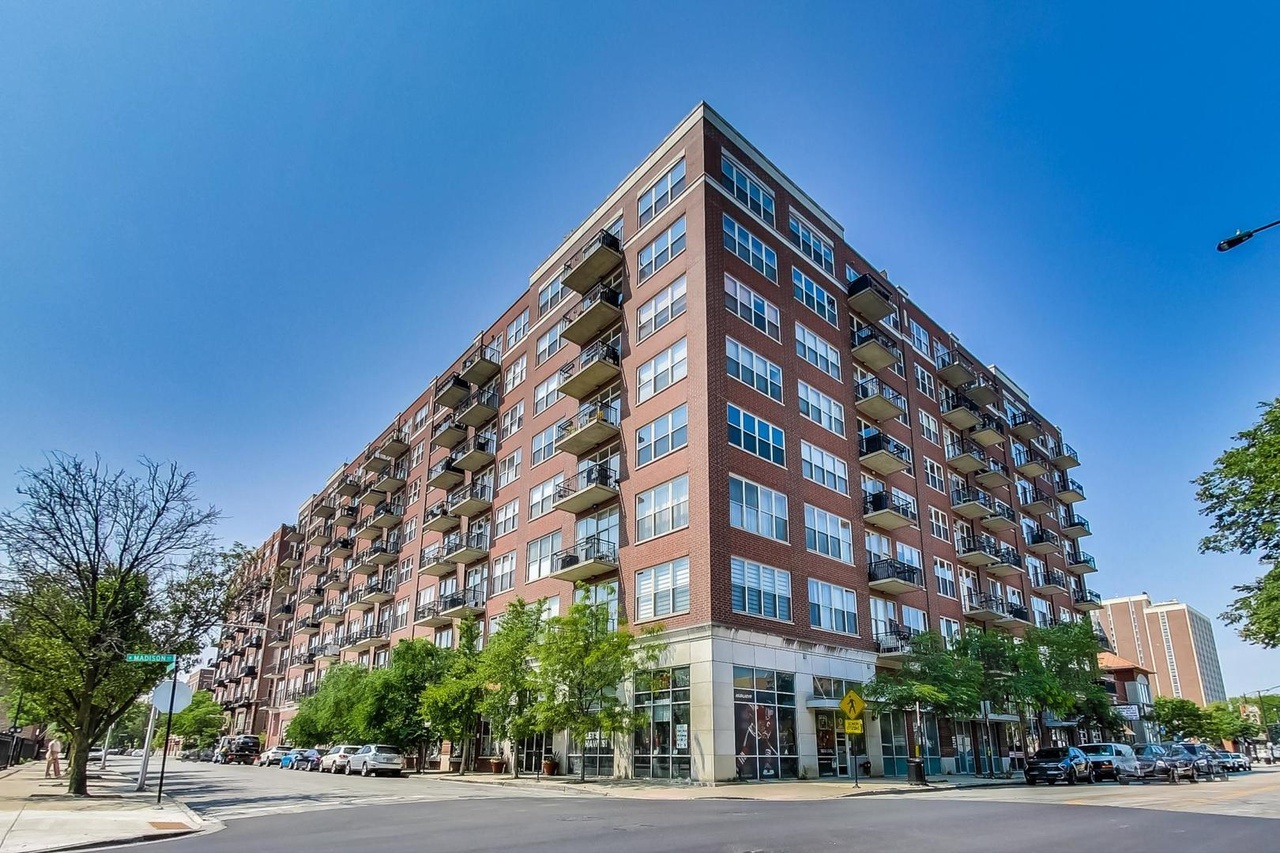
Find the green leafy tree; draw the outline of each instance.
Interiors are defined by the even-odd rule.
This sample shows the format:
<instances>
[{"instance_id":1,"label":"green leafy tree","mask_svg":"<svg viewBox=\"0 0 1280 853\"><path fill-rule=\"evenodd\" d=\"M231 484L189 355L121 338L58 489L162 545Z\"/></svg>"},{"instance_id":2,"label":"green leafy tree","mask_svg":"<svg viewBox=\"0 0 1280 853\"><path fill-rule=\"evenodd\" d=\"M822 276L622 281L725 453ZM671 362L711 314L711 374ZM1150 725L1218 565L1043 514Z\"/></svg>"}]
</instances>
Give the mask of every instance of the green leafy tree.
<instances>
[{"instance_id":1,"label":"green leafy tree","mask_svg":"<svg viewBox=\"0 0 1280 853\"><path fill-rule=\"evenodd\" d=\"M1016 643L1011 635L1003 631L981 630L972 626L964 631L956 644L954 654L975 661L979 669L978 694L980 702L987 703L994 713L1008 713L1011 709L1018 714L1021 739L1024 746L1028 744L1026 710L1040 692L1046 675L1041 657L1025 643Z\"/></svg>"},{"instance_id":2,"label":"green leafy tree","mask_svg":"<svg viewBox=\"0 0 1280 853\"><path fill-rule=\"evenodd\" d=\"M182 711L174 714L171 734L183 738L184 746L203 748L213 746L226 724L226 720L219 705L215 703L213 696L209 691L198 691L193 695L191 704ZM164 736L162 730L157 732L157 747Z\"/></svg>"},{"instance_id":3,"label":"green leafy tree","mask_svg":"<svg viewBox=\"0 0 1280 853\"><path fill-rule=\"evenodd\" d=\"M111 745L135 748L144 746L145 736L151 710L151 706L146 702L135 702L126 711L116 723Z\"/></svg>"},{"instance_id":4,"label":"green leafy tree","mask_svg":"<svg viewBox=\"0 0 1280 853\"><path fill-rule=\"evenodd\" d=\"M1074 622L1041 628L1028 628L1023 645L1027 646L1027 654L1034 654L1040 658L1041 672L1034 677L1035 687L1031 698L1043 724L1044 712L1049 711L1061 718L1082 718L1087 707L1095 718L1102 714L1101 704L1109 704L1109 696L1101 686L1101 674L1097 659L1099 648L1098 639L1090 622ZM1024 658L1025 666L1034 666L1030 659Z\"/></svg>"},{"instance_id":5,"label":"green leafy tree","mask_svg":"<svg viewBox=\"0 0 1280 853\"><path fill-rule=\"evenodd\" d=\"M1170 739L1195 738L1202 738L1208 736L1208 722L1206 712L1192 701L1179 698L1157 697L1153 700L1150 720L1160 727L1163 736Z\"/></svg>"},{"instance_id":6,"label":"green leafy tree","mask_svg":"<svg viewBox=\"0 0 1280 853\"><path fill-rule=\"evenodd\" d=\"M1262 727L1241 716L1239 711L1225 703L1213 703L1205 710L1206 720L1206 739L1217 741L1230 741L1237 742L1244 738L1254 739L1261 736L1263 732Z\"/></svg>"},{"instance_id":7,"label":"green leafy tree","mask_svg":"<svg viewBox=\"0 0 1280 853\"><path fill-rule=\"evenodd\" d=\"M1234 592L1241 593L1220 616L1224 623L1236 627L1237 634L1246 642L1268 648L1280 647L1280 563L1275 563L1267 573L1251 582L1233 587Z\"/></svg>"},{"instance_id":8,"label":"green leafy tree","mask_svg":"<svg viewBox=\"0 0 1280 853\"><path fill-rule=\"evenodd\" d=\"M428 687L441 681L445 675L446 655L444 651L425 639L400 641L392 650L389 664L386 668L373 671L360 683L359 696L352 710L353 729L359 732L363 741L390 744L418 753L418 768L421 773L425 751L430 735L420 712L421 695Z\"/></svg>"},{"instance_id":9,"label":"green leafy tree","mask_svg":"<svg viewBox=\"0 0 1280 853\"><path fill-rule=\"evenodd\" d=\"M302 700L285 733L287 742L297 747L350 742L364 742L365 738L354 711L362 699L364 685L370 674L368 670L355 664L335 664L327 669L314 694Z\"/></svg>"},{"instance_id":10,"label":"green leafy tree","mask_svg":"<svg viewBox=\"0 0 1280 853\"><path fill-rule=\"evenodd\" d=\"M229 581L242 553L218 553L211 533L220 515L216 509L199 505L194 494L195 476L176 467L143 459L139 475L67 454L50 454L43 469L21 471L18 507L0 513L0 663L5 682L21 692L69 739L68 790L74 795L87 795L87 750L146 692L165 676L165 665L126 663L126 652L165 652L179 655L179 665L192 663L235 591Z\"/></svg>"},{"instance_id":11,"label":"green leafy tree","mask_svg":"<svg viewBox=\"0 0 1280 853\"><path fill-rule=\"evenodd\" d=\"M935 632L924 632L913 637L899 669L879 672L864 688L864 696L880 709L913 712L917 706L945 716L969 716L979 713L982 696L983 667L977 659L948 649L943 638Z\"/></svg>"},{"instance_id":12,"label":"green leafy tree","mask_svg":"<svg viewBox=\"0 0 1280 853\"><path fill-rule=\"evenodd\" d=\"M489 722L495 739L511 743L513 753L517 742L537 731L537 719L534 710L536 695L531 663L534 648L540 637L542 602L529 603L518 597L509 604L500 621L498 628L490 636L480 662L480 677L485 687L485 693L480 705L480 712ZM513 761L513 773L519 777L519 762Z\"/></svg>"},{"instance_id":13,"label":"green leafy tree","mask_svg":"<svg viewBox=\"0 0 1280 853\"><path fill-rule=\"evenodd\" d=\"M419 706L421 717L433 735L450 741L455 746L462 745L460 773L465 774L473 758L471 753L480 718L480 706L486 691L480 671L481 652L477 649L479 629L474 620L466 619L460 624L458 647L447 651L445 659L444 677L438 682L427 687L421 694Z\"/></svg>"},{"instance_id":14,"label":"green leafy tree","mask_svg":"<svg viewBox=\"0 0 1280 853\"><path fill-rule=\"evenodd\" d=\"M532 649L537 668L532 674L533 693L537 696L531 714L543 731L566 730L577 744L584 744L589 736L597 733L604 738L633 733L644 720L618 692L626 683L641 680L656 667L664 646L648 639L661 630L660 626L646 630L641 638L633 634L621 623L614 627L608 605L577 596L566 615L549 619L540 641ZM585 762L581 762L580 778L585 779Z\"/></svg>"}]
</instances>

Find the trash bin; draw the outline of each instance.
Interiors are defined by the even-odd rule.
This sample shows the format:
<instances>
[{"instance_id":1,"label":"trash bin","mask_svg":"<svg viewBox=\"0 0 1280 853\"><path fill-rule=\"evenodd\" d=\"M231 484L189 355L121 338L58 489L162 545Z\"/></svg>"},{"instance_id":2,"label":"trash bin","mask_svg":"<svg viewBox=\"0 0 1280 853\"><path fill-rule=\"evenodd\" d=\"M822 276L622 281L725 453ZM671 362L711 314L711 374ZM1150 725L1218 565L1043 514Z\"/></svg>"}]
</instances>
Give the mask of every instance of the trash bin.
<instances>
[{"instance_id":1,"label":"trash bin","mask_svg":"<svg viewBox=\"0 0 1280 853\"><path fill-rule=\"evenodd\" d=\"M908 784L924 786L928 784L926 779L924 761L919 758L909 758L907 761L907 778Z\"/></svg>"}]
</instances>

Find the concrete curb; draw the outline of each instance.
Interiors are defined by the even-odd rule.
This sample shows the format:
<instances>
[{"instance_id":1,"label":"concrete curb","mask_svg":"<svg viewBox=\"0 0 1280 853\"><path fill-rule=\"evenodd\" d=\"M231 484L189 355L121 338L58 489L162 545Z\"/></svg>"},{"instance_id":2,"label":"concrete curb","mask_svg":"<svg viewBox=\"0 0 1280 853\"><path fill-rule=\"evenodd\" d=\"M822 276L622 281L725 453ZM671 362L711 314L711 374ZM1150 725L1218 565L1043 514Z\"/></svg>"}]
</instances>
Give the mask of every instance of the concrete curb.
<instances>
[{"instance_id":1,"label":"concrete curb","mask_svg":"<svg viewBox=\"0 0 1280 853\"><path fill-rule=\"evenodd\" d=\"M529 783L510 779L489 779L481 776L475 777L456 776L446 775L409 774L410 778L420 778L426 780L436 780L456 783L520 789L545 790L591 796L609 796L608 792L602 792L586 790L577 785L560 783L540 782Z\"/></svg>"},{"instance_id":2,"label":"concrete curb","mask_svg":"<svg viewBox=\"0 0 1280 853\"><path fill-rule=\"evenodd\" d=\"M40 848L30 851L30 853L60 853L68 851L100 849L183 837L199 833L198 828L187 831L179 830L149 833L101 841L86 842L62 846Z\"/></svg>"}]
</instances>

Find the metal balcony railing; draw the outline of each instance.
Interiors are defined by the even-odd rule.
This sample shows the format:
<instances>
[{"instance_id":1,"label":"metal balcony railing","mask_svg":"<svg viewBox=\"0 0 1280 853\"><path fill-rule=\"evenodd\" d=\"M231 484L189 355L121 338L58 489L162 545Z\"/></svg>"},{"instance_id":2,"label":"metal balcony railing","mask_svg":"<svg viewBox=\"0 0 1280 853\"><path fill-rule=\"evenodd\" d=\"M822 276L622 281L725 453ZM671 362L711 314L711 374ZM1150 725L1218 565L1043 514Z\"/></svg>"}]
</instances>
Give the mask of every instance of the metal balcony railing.
<instances>
[{"instance_id":1,"label":"metal balcony railing","mask_svg":"<svg viewBox=\"0 0 1280 853\"><path fill-rule=\"evenodd\" d=\"M855 386L855 399L864 400L879 397L883 398L904 411L907 409L906 399L903 395L876 377L871 377Z\"/></svg>"},{"instance_id":2,"label":"metal balcony railing","mask_svg":"<svg viewBox=\"0 0 1280 853\"><path fill-rule=\"evenodd\" d=\"M884 491L871 493L864 492L863 509L864 515L885 510L889 510L913 521L919 520L916 508L908 501L895 498L892 494Z\"/></svg>"},{"instance_id":3,"label":"metal balcony railing","mask_svg":"<svg viewBox=\"0 0 1280 853\"><path fill-rule=\"evenodd\" d=\"M906 445L881 432L877 432L859 438L860 456L866 456L879 451L887 452L905 463L910 464L912 458L911 449Z\"/></svg>"},{"instance_id":4,"label":"metal balcony railing","mask_svg":"<svg viewBox=\"0 0 1280 853\"><path fill-rule=\"evenodd\" d=\"M617 490L619 477L608 463L599 463L588 467L582 470L576 475L565 480L556 486L553 502L563 500L578 492L594 486L601 486Z\"/></svg>"},{"instance_id":5,"label":"metal balcony railing","mask_svg":"<svg viewBox=\"0 0 1280 853\"><path fill-rule=\"evenodd\" d=\"M892 558L876 558L869 563L868 572L870 581L880 581L894 579L920 587L924 585L922 569Z\"/></svg>"},{"instance_id":6,"label":"metal balcony railing","mask_svg":"<svg viewBox=\"0 0 1280 853\"><path fill-rule=\"evenodd\" d=\"M580 407L577 413L559 424L557 430L557 441L586 427L596 423L604 423L616 428L620 428L620 412L617 404L587 403Z\"/></svg>"},{"instance_id":7,"label":"metal balcony railing","mask_svg":"<svg viewBox=\"0 0 1280 853\"><path fill-rule=\"evenodd\" d=\"M560 369L560 373L562 381L573 376L588 366L596 362L603 362L620 367L620 354L618 348L608 343L601 341L583 350L578 358L566 364Z\"/></svg>"},{"instance_id":8,"label":"metal balcony railing","mask_svg":"<svg viewBox=\"0 0 1280 853\"><path fill-rule=\"evenodd\" d=\"M855 349L867 343L876 342L897 359L895 360L901 361L902 357L901 349L894 339L874 326L869 325L854 331L851 337L851 348Z\"/></svg>"},{"instance_id":9,"label":"metal balcony railing","mask_svg":"<svg viewBox=\"0 0 1280 853\"><path fill-rule=\"evenodd\" d=\"M580 539L572 546L552 554L552 563L554 571L559 571L581 563L597 561L617 565L618 561L617 545L602 538L593 536Z\"/></svg>"}]
</instances>

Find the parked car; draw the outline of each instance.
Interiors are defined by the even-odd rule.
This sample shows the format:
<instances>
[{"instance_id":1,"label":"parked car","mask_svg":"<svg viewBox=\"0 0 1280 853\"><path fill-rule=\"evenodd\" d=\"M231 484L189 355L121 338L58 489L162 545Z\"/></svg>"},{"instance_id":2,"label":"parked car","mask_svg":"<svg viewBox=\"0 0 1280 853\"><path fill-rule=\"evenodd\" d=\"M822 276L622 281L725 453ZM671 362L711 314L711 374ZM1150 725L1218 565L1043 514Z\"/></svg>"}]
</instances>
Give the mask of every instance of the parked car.
<instances>
[{"instance_id":1,"label":"parked car","mask_svg":"<svg viewBox=\"0 0 1280 853\"><path fill-rule=\"evenodd\" d=\"M321 753L314 749L304 749L291 759L290 764L290 769L306 771L318 771L321 757Z\"/></svg>"},{"instance_id":2,"label":"parked car","mask_svg":"<svg viewBox=\"0 0 1280 853\"><path fill-rule=\"evenodd\" d=\"M279 763L280 769L289 769L294 761L300 756L308 750L302 748L293 748L281 756Z\"/></svg>"},{"instance_id":3,"label":"parked car","mask_svg":"<svg viewBox=\"0 0 1280 853\"><path fill-rule=\"evenodd\" d=\"M1194 776L1194 758L1185 753L1175 754L1159 744L1138 744L1133 747L1140 775L1143 780L1155 778L1164 780L1174 784L1182 780L1192 780Z\"/></svg>"},{"instance_id":4,"label":"parked car","mask_svg":"<svg viewBox=\"0 0 1280 853\"><path fill-rule=\"evenodd\" d=\"M1111 779L1127 785L1132 779L1141 778L1136 757L1133 748L1126 744L1116 743L1094 743L1080 745L1080 750L1087 756L1093 767L1094 778L1098 780Z\"/></svg>"},{"instance_id":5,"label":"parked car","mask_svg":"<svg viewBox=\"0 0 1280 853\"><path fill-rule=\"evenodd\" d=\"M1195 774L1192 781L1197 781L1206 779L1210 781L1219 778L1224 780L1228 779L1226 771L1214 750L1204 743L1178 742L1169 746L1187 754L1192 758Z\"/></svg>"},{"instance_id":6,"label":"parked car","mask_svg":"<svg viewBox=\"0 0 1280 853\"><path fill-rule=\"evenodd\" d=\"M404 758L398 747L382 744L365 744L349 757L345 771L349 775L359 772L361 776L380 775L401 775L404 767Z\"/></svg>"},{"instance_id":7,"label":"parked car","mask_svg":"<svg viewBox=\"0 0 1280 853\"><path fill-rule=\"evenodd\" d=\"M212 762L214 755L214 750L210 748L206 748L199 751L198 760L201 762Z\"/></svg>"},{"instance_id":8,"label":"parked car","mask_svg":"<svg viewBox=\"0 0 1280 853\"><path fill-rule=\"evenodd\" d=\"M359 751L360 747L356 745L344 745L333 746L328 752L321 757L319 771L324 772L337 773L345 772L350 756Z\"/></svg>"},{"instance_id":9,"label":"parked car","mask_svg":"<svg viewBox=\"0 0 1280 853\"><path fill-rule=\"evenodd\" d=\"M223 736L218 742L213 759L214 763L231 764L235 763L248 765L257 763L261 748L261 743L258 737L254 735L237 735L235 736Z\"/></svg>"},{"instance_id":10,"label":"parked car","mask_svg":"<svg viewBox=\"0 0 1280 853\"><path fill-rule=\"evenodd\" d=\"M1041 781L1051 784L1061 780L1072 786L1082 780L1090 784L1094 782L1093 766L1089 759L1078 747L1049 747L1037 750L1028 762L1024 772L1026 784L1034 785Z\"/></svg>"},{"instance_id":11,"label":"parked car","mask_svg":"<svg viewBox=\"0 0 1280 853\"><path fill-rule=\"evenodd\" d=\"M259 755L258 765L265 767L273 765L279 765L282 757L290 751L290 748L278 745L270 748Z\"/></svg>"},{"instance_id":12,"label":"parked car","mask_svg":"<svg viewBox=\"0 0 1280 853\"><path fill-rule=\"evenodd\" d=\"M1214 753L1219 760L1223 767L1224 771L1228 773L1240 771L1243 769L1234 754L1223 750L1215 750Z\"/></svg>"},{"instance_id":13,"label":"parked car","mask_svg":"<svg viewBox=\"0 0 1280 853\"><path fill-rule=\"evenodd\" d=\"M136 758L140 758L144 756L145 750L140 748L136 748L130 752L130 756Z\"/></svg>"},{"instance_id":14,"label":"parked car","mask_svg":"<svg viewBox=\"0 0 1280 853\"><path fill-rule=\"evenodd\" d=\"M90 763L97 762L101 762L104 756L104 751L102 747L96 746L90 748L87 759Z\"/></svg>"},{"instance_id":15,"label":"parked car","mask_svg":"<svg viewBox=\"0 0 1280 853\"><path fill-rule=\"evenodd\" d=\"M1252 760L1249 755L1242 753L1229 753L1235 759L1238 770L1245 772L1252 770Z\"/></svg>"}]
</instances>

